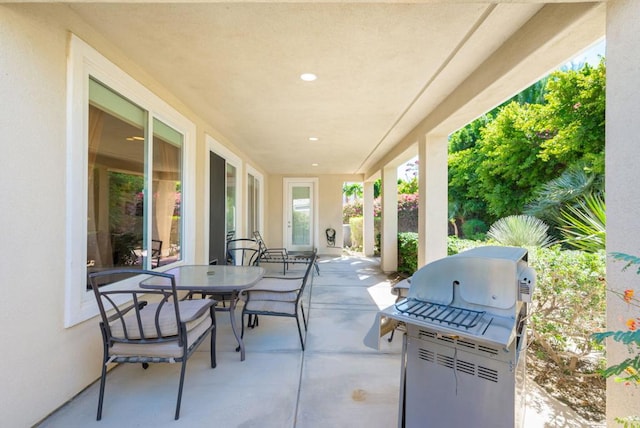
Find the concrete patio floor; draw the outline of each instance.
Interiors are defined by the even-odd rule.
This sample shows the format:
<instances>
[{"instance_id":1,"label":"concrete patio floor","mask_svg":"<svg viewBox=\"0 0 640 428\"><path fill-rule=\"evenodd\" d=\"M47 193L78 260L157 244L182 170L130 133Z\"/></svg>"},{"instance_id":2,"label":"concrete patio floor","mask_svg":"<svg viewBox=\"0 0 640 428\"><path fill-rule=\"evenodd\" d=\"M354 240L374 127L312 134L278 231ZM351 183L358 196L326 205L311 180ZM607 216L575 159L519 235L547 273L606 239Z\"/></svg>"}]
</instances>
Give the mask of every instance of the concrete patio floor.
<instances>
[{"instance_id":1,"label":"concrete patio floor","mask_svg":"<svg viewBox=\"0 0 640 428\"><path fill-rule=\"evenodd\" d=\"M180 419L173 420L180 364L152 364L147 371L136 364L121 365L108 373L102 421L95 421L98 395L98 382L92 385L41 423L41 427L192 427L199 426L281 428L349 427L388 428L397 426L400 375L401 338L398 334L391 344L384 340L380 352L363 345L363 339L371 326L376 312L394 302L387 276L380 271L378 259L352 256L335 257L321 256L319 273L307 289L305 308L309 308L309 329L306 336L306 352L301 351L294 319L261 316L259 328L245 331L246 360L241 362L231 330L228 313L218 312L217 368L211 369L208 363L208 345L206 341L188 362ZM549 397L534 384L529 382L525 428L594 426L579 417L570 409Z\"/></svg>"}]
</instances>

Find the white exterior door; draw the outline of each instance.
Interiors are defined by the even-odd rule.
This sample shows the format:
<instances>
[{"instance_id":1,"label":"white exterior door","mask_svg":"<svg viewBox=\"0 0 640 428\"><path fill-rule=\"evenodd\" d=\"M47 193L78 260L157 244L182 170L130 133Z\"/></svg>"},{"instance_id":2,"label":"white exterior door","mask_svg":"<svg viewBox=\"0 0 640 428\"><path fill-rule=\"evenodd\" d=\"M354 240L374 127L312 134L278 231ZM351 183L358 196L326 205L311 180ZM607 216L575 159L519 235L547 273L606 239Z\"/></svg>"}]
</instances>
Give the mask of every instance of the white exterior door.
<instances>
[{"instance_id":1,"label":"white exterior door","mask_svg":"<svg viewBox=\"0 0 640 428\"><path fill-rule=\"evenodd\" d=\"M317 179L285 179L284 186L284 190L286 197L284 198L285 204L284 210L285 216L283 229L285 234L284 241L287 249L294 251L307 251L312 250L315 246L315 232L316 228L315 223L316 216L315 211L315 195L317 184Z\"/></svg>"}]
</instances>

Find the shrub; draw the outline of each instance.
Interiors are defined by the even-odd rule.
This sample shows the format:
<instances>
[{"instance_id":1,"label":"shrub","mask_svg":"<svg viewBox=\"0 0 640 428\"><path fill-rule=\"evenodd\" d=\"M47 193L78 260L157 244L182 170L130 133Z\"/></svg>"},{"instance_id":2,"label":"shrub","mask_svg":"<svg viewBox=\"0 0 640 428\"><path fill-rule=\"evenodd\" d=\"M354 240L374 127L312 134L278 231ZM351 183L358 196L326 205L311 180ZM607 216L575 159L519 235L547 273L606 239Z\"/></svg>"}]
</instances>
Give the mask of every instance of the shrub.
<instances>
[{"instance_id":1,"label":"shrub","mask_svg":"<svg viewBox=\"0 0 640 428\"><path fill-rule=\"evenodd\" d=\"M482 241L469 240L465 239L461 239L454 236L449 236L447 244L447 255L453 255L466 250L480 246L488 245L487 243Z\"/></svg>"},{"instance_id":2,"label":"shrub","mask_svg":"<svg viewBox=\"0 0 640 428\"><path fill-rule=\"evenodd\" d=\"M476 240L484 240L486 233L488 229L487 225L484 221L477 219L469 219L471 220L464 221L461 226L462 234L465 239Z\"/></svg>"},{"instance_id":3,"label":"shrub","mask_svg":"<svg viewBox=\"0 0 640 428\"><path fill-rule=\"evenodd\" d=\"M418 234L413 232L406 232L398 234L398 272L405 273L411 275L417 270L418 248Z\"/></svg>"},{"instance_id":4,"label":"shrub","mask_svg":"<svg viewBox=\"0 0 640 428\"><path fill-rule=\"evenodd\" d=\"M400 194L398 197L398 232L418 232L418 194Z\"/></svg>"},{"instance_id":5,"label":"shrub","mask_svg":"<svg viewBox=\"0 0 640 428\"><path fill-rule=\"evenodd\" d=\"M563 251L558 245L548 248L529 249L529 264L537 273L536 285L530 319L530 325L534 339L544 350L547 356L558 365L562 373L574 373L586 363L595 350L600 350L601 346L597 345L591 336L594 331L600 331L605 325L606 290L605 273L605 251L590 253L579 251Z\"/></svg>"},{"instance_id":6,"label":"shrub","mask_svg":"<svg viewBox=\"0 0 640 428\"><path fill-rule=\"evenodd\" d=\"M487 236L502 245L521 247L545 247L551 244L552 240L547 233L548 227L544 222L534 217L526 215L515 215L502 218L494 223L490 228Z\"/></svg>"},{"instance_id":7,"label":"shrub","mask_svg":"<svg viewBox=\"0 0 640 428\"><path fill-rule=\"evenodd\" d=\"M362 202L358 200L347 204L343 205L343 224L349 224L349 219L353 217L363 217L363 209Z\"/></svg>"},{"instance_id":8,"label":"shrub","mask_svg":"<svg viewBox=\"0 0 640 428\"><path fill-rule=\"evenodd\" d=\"M363 245L363 217L353 217L349 219L349 223L351 232L351 249L356 250L361 250Z\"/></svg>"}]
</instances>

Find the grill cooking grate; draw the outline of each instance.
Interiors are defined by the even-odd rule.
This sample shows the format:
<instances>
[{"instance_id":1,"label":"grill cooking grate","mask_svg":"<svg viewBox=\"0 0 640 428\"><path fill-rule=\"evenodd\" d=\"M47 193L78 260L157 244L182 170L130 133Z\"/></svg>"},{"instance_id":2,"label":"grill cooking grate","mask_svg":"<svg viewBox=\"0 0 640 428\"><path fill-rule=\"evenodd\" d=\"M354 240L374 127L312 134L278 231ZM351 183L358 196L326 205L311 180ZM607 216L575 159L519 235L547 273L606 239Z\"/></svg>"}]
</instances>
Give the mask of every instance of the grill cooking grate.
<instances>
[{"instance_id":1,"label":"grill cooking grate","mask_svg":"<svg viewBox=\"0 0 640 428\"><path fill-rule=\"evenodd\" d=\"M453 326L469 329L475 327L482 318L486 311L479 311L461 308L449 305L445 305L411 298L408 298L395 304L396 309L402 313L407 315L426 320L443 323Z\"/></svg>"}]
</instances>

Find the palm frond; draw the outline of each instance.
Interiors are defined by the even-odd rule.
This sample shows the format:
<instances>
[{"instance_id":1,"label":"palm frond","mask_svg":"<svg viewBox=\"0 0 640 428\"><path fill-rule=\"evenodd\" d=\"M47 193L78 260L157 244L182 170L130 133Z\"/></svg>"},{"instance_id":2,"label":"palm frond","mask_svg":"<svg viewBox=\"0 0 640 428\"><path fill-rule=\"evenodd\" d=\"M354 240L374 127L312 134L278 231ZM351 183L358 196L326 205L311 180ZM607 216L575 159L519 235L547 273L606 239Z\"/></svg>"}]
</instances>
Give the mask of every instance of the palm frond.
<instances>
[{"instance_id":1,"label":"palm frond","mask_svg":"<svg viewBox=\"0 0 640 428\"><path fill-rule=\"evenodd\" d=\"M606 228L606 209L604 199L599 194L590 194L578 200L575 205L571 205L562 210L560 220L561 225L560 229L565 239L564 242L573 247L580 250L591 252L597 251L605 248Z\"/></svg>"},{"instance_id":2,"label":"palm frond","mask_svg":"<svg viewBox=\"0 0 640 428\"><path fill-rule=\"evenodd\" d=\"M597 185L595 175L586 171L586 166L582 164L578 164L573 167L566 170L557 178L544 184L542 188L538 191L536 199L525 207L525 213L529 215L550 220L554 222L558 219L561 208L567 203L592 191Z\"/></svg>"}]
</instances>

